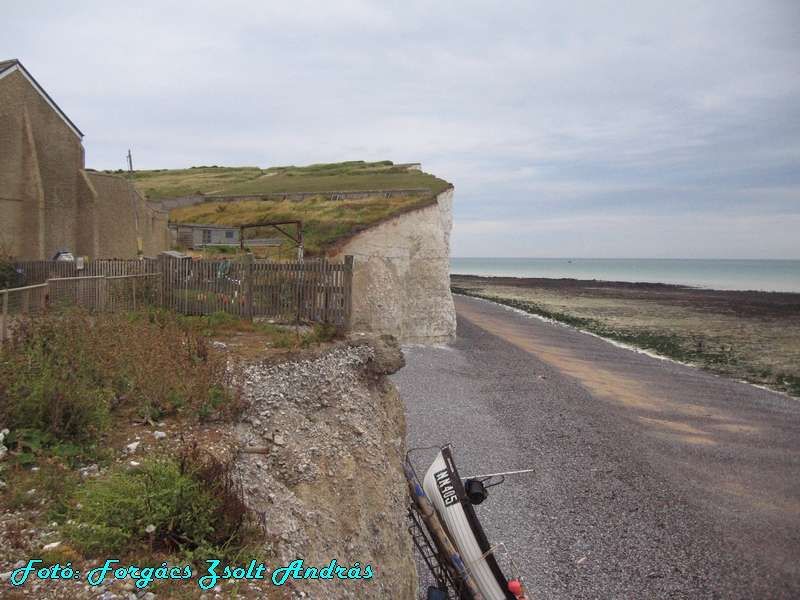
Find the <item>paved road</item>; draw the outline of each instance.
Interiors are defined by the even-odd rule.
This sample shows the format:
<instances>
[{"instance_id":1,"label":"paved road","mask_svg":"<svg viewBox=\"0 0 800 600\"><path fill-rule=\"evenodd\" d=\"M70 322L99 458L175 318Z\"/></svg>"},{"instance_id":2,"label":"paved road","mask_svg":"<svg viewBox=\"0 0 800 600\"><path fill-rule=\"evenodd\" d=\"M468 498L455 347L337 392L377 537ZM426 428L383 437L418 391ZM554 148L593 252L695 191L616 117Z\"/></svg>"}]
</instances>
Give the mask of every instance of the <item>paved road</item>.
<instances>
[{"instance_id":1,"label":"paved road","mask_svg":"<svg viewBox=\"0 0 800 600\"><path fill-rule=\"evenodd\" d=\"M625 349L561 325L551 324L483 300L457 297L458 341L450 348L406 347L407 366L394 376L409 410L409 447L451 442L462 476L535 467L537 473L508 479L477 510L491 542L505 541L529 583L529 598L754 598L800 598L800 401ZM416 455L420 467L426 461L423 451Z\"/></svg>"}]
</instances>

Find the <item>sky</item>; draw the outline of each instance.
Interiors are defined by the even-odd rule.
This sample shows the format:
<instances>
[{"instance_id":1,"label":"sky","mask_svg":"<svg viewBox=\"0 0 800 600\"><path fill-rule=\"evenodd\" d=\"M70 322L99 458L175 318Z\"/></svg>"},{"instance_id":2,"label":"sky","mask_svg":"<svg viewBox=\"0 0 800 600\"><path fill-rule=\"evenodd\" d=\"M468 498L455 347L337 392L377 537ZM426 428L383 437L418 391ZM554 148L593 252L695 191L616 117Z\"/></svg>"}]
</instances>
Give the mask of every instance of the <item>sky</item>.
<instances>
[{"instance_id":1,"label":"sky","mask_svg":"<svg viewBox=\"0 0 800 600\"><path fill-rule=\"evenodd\" d=\"M17 58L84 134L87 168L124 169L129 148L137 169L180 168L205 165L270 167L356 160L412 162L455 185L452 255L463 257L727 258L800 259L800 3L796 0L543 1L296 1L246 0L174 2L0 0L0 60Z\"/></svg>"}]
</instances>

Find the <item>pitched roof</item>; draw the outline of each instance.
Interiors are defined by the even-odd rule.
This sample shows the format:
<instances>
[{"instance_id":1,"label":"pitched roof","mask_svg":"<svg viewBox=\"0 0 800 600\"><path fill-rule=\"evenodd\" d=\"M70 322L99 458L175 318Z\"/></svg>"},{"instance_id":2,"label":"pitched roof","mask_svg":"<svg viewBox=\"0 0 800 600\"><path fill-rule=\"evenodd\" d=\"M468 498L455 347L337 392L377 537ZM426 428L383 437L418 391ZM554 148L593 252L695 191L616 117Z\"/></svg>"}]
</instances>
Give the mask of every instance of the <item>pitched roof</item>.
<instances>
[{"instance_id":1,"label":"pitched roof","mask_svg":"<svg viewBox=\"0 0 800 600\"><path fill-rule=\"evenodd\" d=\"M15 71L20 72L67 125L81 140L84 137L82 133L37 82L23 66L18 59L10 59L12 60L0 61L0 80L1 80Z\"/></svg>"}]
</instances>

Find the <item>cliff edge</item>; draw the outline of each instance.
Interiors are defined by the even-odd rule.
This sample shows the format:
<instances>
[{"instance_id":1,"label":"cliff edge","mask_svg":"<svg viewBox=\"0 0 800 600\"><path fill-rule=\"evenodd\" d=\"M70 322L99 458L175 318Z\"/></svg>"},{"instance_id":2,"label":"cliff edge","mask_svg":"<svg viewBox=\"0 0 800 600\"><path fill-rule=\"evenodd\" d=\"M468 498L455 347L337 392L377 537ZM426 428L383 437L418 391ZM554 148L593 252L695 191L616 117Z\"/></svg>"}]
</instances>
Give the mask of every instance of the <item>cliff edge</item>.
<instances>
[{"instance_id":1,"label":"cliff edge","mask_svg":"<svg viewBox=\"0 0 800 600\"><path fill-rule=\"evenodd\" d=\"M393 384L386 376L399 370L405 363L398 344L387 336L336 344L320 357L269 366L249 366L245 371L244 391L252 404L234 430L241 449L256 448L265 453L239 452L235 463L247 506L259 516L265 528L265 550L273 565L287 566L301 558L304 568L325 569L335 560L337 566L358 571L361 579L288 578L281 587L265 586L266 598L304 597L310 599L412 599L416 597L416 571L406 523L407 490L402 464L405 452L406 423L403 402ZM366 566L372 575L367 579Z\"/></svg>"},{"instance_id":2,"label":"cliff edge","mask_svg":"<svg viewBox=\"0 0 800 600\"><path fill-rule=\"evenodd\" d=\"M434 202L426 206L402 213L375 225L344 242L328 254L329 259L340 259L346 255L354 255L352 328L356 331L390 334L405 344L443 345L455 341L456 319L453 301L449 286L450 256L450 236L453 220L452 206L454 189L450 187L437 195Z\"/></svg>"}]
</instances>

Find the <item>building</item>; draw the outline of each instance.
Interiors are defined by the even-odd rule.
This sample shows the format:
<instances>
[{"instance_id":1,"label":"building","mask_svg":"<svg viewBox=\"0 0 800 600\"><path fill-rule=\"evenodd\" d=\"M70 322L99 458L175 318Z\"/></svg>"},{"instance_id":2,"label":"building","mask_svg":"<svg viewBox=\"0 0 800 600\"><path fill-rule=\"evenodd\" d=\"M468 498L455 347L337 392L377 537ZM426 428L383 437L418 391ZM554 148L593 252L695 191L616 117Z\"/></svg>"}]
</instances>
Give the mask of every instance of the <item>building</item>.
<instances>
[{"instance_id":1,"label":"building","mask_svg":"<svg viewBox=\"0 0 800 600\"><path fill-rule=\"evenodd\" d=\"M200 224L169 223L168 227L170 231L170 241L173 246L181 246L188 249L197 249L212 246L239 246L240 234L240 227Z\"/></svg>"},{"instance_id":2,"label":"building","mask_svg":"<svg viewBox=\"0 0 800 600\"><path fill-rule=\"evenodd\" d=\"M17 59L0 62L0 251L15 258L39 260L50 259L59 249L68 249L73 255L94 258L135 258L140 247L145 256L154 256L169 248L168 213L153 210L123 177L86 171L82 133Z\"/></svg>"}]
</instances>

